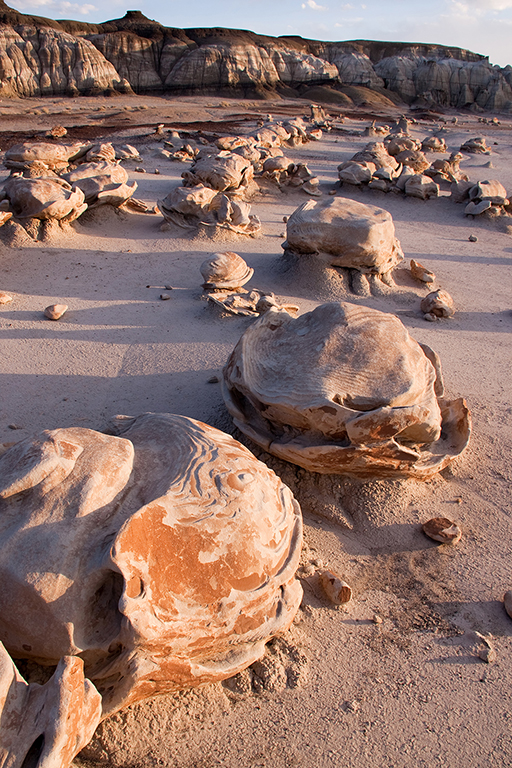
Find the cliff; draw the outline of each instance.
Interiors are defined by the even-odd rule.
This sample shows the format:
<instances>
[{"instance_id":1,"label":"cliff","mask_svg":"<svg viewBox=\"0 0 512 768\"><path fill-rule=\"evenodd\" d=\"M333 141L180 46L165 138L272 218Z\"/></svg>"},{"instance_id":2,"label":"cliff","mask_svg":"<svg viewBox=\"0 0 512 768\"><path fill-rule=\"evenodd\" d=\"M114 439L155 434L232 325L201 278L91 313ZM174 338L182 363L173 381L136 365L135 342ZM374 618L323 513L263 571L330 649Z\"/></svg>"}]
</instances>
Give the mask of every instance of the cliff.
<instances>
[{"instance_id":1,"label":"cliff","mask_svg":"<svg viewBox=\"0 0 512 768\"><path fill-rule=\"evenodd\" d=\"M463 49L435 45L370 41L324 42L292 37L269 37L242 30L218 29L181 29L169 28L147 18L139 11L128 11L123 18L98 24L67 20L54 20L18 13L0 0L0 96L68 95L116 92L224 92L249 96L281 93L292 96L314 93L318 85L326 98L350 104L352 99L371 99L372 92L383 103L404 103L449 107L512 111L512 68L491 66L486 57Z\"/></svg>"}]
</instances>

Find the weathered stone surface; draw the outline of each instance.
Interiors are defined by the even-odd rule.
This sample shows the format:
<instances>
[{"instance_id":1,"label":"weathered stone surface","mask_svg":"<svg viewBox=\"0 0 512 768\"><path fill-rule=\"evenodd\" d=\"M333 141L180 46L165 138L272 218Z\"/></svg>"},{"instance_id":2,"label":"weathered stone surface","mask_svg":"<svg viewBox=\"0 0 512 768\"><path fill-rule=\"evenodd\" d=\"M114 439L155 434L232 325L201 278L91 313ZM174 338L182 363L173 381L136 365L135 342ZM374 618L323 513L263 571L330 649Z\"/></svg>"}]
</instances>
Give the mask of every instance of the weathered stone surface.
<instances>
[{"instance_id":1,"label":"weathered stone surface","mask_svg":"<svg viewBox=\"0 0 512 768\"><path fill-rule=\"evenodd\" d=\"M89 208L104 204L110 204L116 207L120 206L133 196L138 186L136 182L128 183L128 173L119 165L106 161L85 163L78 165L76 169L61 176L71 185L79 189L84 193L85 201Z\"/></svg>"},{"instance_id":2,"label":"weathered stone surface","mask_svg":"<svg viewBox=\"0 0 512 768\"><path fill-rule=\"evenodd\" d=\"M414 341L396 316L352 304L332 303L322 305L294 320L287 312L271 309L247 329L237 344L224 369L223 393L227 407L239 429L270 453L315 472L352 474L360 476L397 476L430 477L444 467L467 446L470 429L469 414L463 400L445 401L439 360L431 349Z\"/></svg>"},{"instance_id":3,"label":"weathered stone surface","mask_svg":"<svg viewBox=\"0 0 512 768\"><path fill-rule=\"evenodd\" d=\"M435 280L435 274L419 262L411 258L410 263L411 273L414 278L422 282L427 283L433 283Z\"/></svg>"},{"instance_id":4,"label":"weathered stone surface","mask_svg":"<svg viewBox=\"0 0 512 768\"><path fill-rule=\"evenodd\" d=\"M68 309L68 305L64 304L53 304L46 307L44 311L45 316L49 319L55 321L59 320L65 313Z\"/></svg>"},{"instance_id":5,"label":"weathered stone surface","mask_svg":"<svg viewBox=\"0 0 512 768\"><path fill-rule=\"evenodd\" d=\"M196 228L200 225L225 228L237 233L251 236L257 234L261 228L261 223L258 217L250 212L250 205L246 202L231 200L224 194L203 185L198 185L193 187L178 187L174 189L163 199L158 201L158 208L167 221L183 228Z\"/></svg>"},{"instance_id":6,"label":"weathered stone surface","mask_svg":"<svg viewBox=\"0 0 512 768\"><path fill-rule=\"evenodd\" d=\"M453 299L447 291L440 289L432 292L422 299L420 307L422 312L438 317L448 318L453 316L455 313L455 309Z\"/></svg>"},{"instance_id":7,"label":"weathered stone surface","mask_svg":"<svg viewBox=\"0 0 512 768\"><path fill-rule=\"evenodd\" d=\"M14 445L0 457L0 638L11 655L53 665L65 656L82 656L86 674L102 696L103 716L143 698L230 677L262 656L267 640L290 625L303 595L295 576L301 548L301 515L290 491L273 472L228 435L192 419L168 414L145 414L136 418L116 417L112 429L119 437L80 428L69 428L43 432Z\"/></svg>"},{"instance_id":8,"label":"weathered stone surface","mask_svg":"<svg viewBox=\"0 0 512 768\"><path fill-rule=\"evenodd\" d=\"M437 517L429 520L422 525L422 529L429 538L442 543L456 544L460 541L462 534L461 530L457 524L447 518Z\"/></svg>"},{"instance_id":9,"label":"weathered stone surface","mask_svg":"<svg viewBox=\"0 0 512 768\"><path fill-rule=\"evenodd\" d=\"M508 198L506 188L497 180L484 180L476 183L469 191L469 199L475 201L489 201L493 204L502 205L508 204Z\"/></svg>"},{"instance_id":10,"label":"weathered stone surface","mask_svg":"<svg viewBox=\"0 0 512 768\"><path fill-rule=\"evenodd\" d=\"M252 164L239 155L234 153L222 151L216 155L207 154L203 157L199 157L189 171L185 171L182 175L184 186L191 187L202 184L214 190L242 196L251 190L251 185L253 181L254 171Z\"/></svg>"},{"instance_id":11,"label":"weathered stone surface","mask_svg":"<svg viewBox=\"0 0 512 768\"><path fill-rule=\"evenodd\" d=\"M11 147L6 151L4 161L5 166L12 169L22 170L30 167L36 164L40 167L44 167L54 171L60 171L66 169L69 163L87 152L88 146L81 143L70 145L40 142L25 142Z\"/></svg>"},{"instance_id":12,"label":"weathered stone surface","mask_svg":"<svg viewBox=\"0 0 512 768\"><path fill-rule=\"evenodd\" d=\"M21 768L27 765L66 767L81 749L89 742L101 718L101 696L92 683L84 678L83 661L77 657L65 656L59 661L55 673L45 685L27 684L18 671L2 643L0 645L0 765Z\"/></svg>"},{"instance_id":13,"label":"weathered stone surface","mask_svg":"<svg viewBox=\"0 0 512 768\"><path fill-rule=\"evenodd\" d=\"M77 188L73 188L65 180L56 178L42 178L30 179L19 176L11 176L7 180L0 191L0 199L7 199L12 213L19 219L27 219L32 218L44 220L51 219L73 221L86 210L87 206L83 192Z\"/></svg>"},{"instance_id":14,"label":"weathered stone surface","mask_svg":"<svg viewBox=\"0 0 512 768\"><path fill-rule=\"evenodd\" d=\"M406 180L404 190L406 195L416 197L425 200L433 196L439 196L439 187L429 176L421 174L416 174Z\"/></svg>"},{"instance_id":15,"label":"weathered stone surface","mask_svg":"<svg viewBox=\"0 0 512 768\"><path fill-rule=\"evenodd\" d=\"M392 217L388 212L375 206L363 204L346 198L337 197L322 201L308 201L296 210L287 221L286 241L281 245L286 251L297 255L306 254L314 254L328 263L337 266L352 268L363 272L381 274L389 272L402 260L403 254L399 242L396 237Z\"/></svg>"}]
</instances>

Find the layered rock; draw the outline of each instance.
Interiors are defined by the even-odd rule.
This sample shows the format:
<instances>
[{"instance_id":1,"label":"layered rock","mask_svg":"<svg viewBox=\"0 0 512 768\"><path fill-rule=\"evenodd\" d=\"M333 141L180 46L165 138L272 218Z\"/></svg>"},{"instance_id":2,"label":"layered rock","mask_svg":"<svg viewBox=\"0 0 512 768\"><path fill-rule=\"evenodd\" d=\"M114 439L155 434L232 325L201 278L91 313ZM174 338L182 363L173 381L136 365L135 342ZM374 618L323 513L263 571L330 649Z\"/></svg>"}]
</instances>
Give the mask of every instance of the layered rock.
<instances>
[{"instance_id":1,"label":"layered rock","mask_svg":"<svg viewBox=\"0 0 512 768\"><path fill-rule=\"evenodd\" d=\"M273 38L239 30L167 28L136 11L128 11L124 18L97 24L40 18L18 13L0 1L0 96L74 95L116 91L157 92L169 91L182 92L230 90L242 95L268 91L300 96L308 86L325 85L343 93L346 101L354 96L353 87L376 91L391 100L459 108L468 107L508 111L512 109L512 68L493 67L486 57L458 48L417 44L369 41L325 42L292 37Z\"/></svg>"}]
</instances>

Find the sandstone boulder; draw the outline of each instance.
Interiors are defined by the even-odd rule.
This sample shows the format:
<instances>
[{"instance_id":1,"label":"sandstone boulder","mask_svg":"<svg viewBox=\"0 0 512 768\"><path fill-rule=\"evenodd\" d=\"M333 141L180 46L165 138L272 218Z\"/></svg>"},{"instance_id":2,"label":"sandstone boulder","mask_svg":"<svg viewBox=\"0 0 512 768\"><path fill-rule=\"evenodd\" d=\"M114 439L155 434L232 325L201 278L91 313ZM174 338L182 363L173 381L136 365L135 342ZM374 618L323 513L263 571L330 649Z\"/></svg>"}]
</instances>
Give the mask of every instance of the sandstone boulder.
<instances>
[{"instance_id":1,"label":"sandstone boulder","mask_svg":"<svg viewBox=\"0 0 512 768\"><path fill-rule=\"evenodd\" d=\"M40 142L24 142L8 149L5 154L4 165L9 168L17 170L22 170L29 168L35 164L53 171L61 171L66 169L69 163L84 155L88 147L80 143L69 145Z\"/></svg>"},{"instance_id":2,"label":"sandstone boulder","mask_svg":"<svg viewBox=\"0 0 512 768\"><path fill-rule=\"evenodd\" d=\"M469 415L463 400L447 401L442 398L443 388L439 360L431 349L414 341L396 316L352 304L332 303L322 305L294 320L287 312L271 309L247 329L236 346L224 369L223 393L226 405L239 429L268 452L314 472L351 474L366 477L374 476L427 478L439 471L467 446L470 428Z\"/></svg>"},{"instance_id":3,"label":"sandstone boulder","mask_svg":"<svg viewBox=\"0 0 512 768\"><path fill-rule=\"evenodd\" d=\"M11 212L18 219L26 219L33 218L43 220L55 219L59 221L65 220L69 222L73 221L87 209L84 193L79 188L73 187L63 179L53 178L45 178L29 179L19 176L11 176L7 180L0 191L0 200L8 200Z\"/></svg>"},{"instance_id":4,"label":"sandstone boulder","mask_svg":"<svg viewBox=\"0 0 512 768\"><path fill-rule=\"evenodd\" d=\"M250 212L250 205L245 202L232 200L226 195L203 185L199 185L192 187L178 187L174 189L163 199L158 201L158 208L167 221L184 228L196 228L202 225L209 227L218 227L230 230L238 234L254 236L261 230L261 223L258 217Z\"/></svg>"},{"instance_id":5,"label":"sandstone boulder","mask_svg":"<svg viewBox=\"0 0 512 768\"><path fill-rule=\"evenodd\" d=\"M128 173L120 165L107 161L80 164L75 170L61 176L71 185L83 191L86 202L90 208L104 204L108 204L118 207L132 197L137 188L137 182L128 183Z\"/></svg>"},{"instance_id":6,"label":"sandstone boulder","mask_svg":"<svg viewBox=\"0 0 512 768\"><path fill-rule=\"evenodd\" d=\"M300 604L302 591L295 577L301 546L301 515L290 491L273 472L228 435L189 418L167 414L145 414L136 418L116 417L109 436L82 427L46 431L12 446L0 458L0 637L11 655L52 666L65 657L81 655L85 674L102 696L102 717L147 697L233 676L263 655L267 640L289 626ZM66 729L66 711L55 709L53 727ZM79 673L77 695L89 696ZM80 730L92 721L84 711ZM81 714L71 709L73 726Z\"/></svg>"}]
</instances>

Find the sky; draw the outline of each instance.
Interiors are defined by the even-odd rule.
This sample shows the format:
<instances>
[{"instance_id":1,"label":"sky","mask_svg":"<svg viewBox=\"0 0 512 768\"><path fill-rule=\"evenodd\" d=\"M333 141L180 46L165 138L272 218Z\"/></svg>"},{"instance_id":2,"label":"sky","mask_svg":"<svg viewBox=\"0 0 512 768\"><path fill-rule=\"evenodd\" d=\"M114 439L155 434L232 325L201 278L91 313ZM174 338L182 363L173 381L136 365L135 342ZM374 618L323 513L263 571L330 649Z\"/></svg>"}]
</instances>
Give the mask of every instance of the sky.
<instances>
[{"instance_id":1,"label":"sky","mask_svg":"<svg viewBox=\"0 0 512 768\"><path fill-rule=\"evenodd\" d=\"M462 47L488 56L491 63L505 66L512 63L512 0L377 0L350 0L214 0L110 0L78 2L67 0L6 0L10 6L24 13L46 16L52 18L78 19L96 23L123 16L126 10L140 10L148 17L170 27L225 27L250 30L265 35L299 35L305 38L327 40L349 40L360 39L433 43Z\"/></svg>"}]
</instances>

